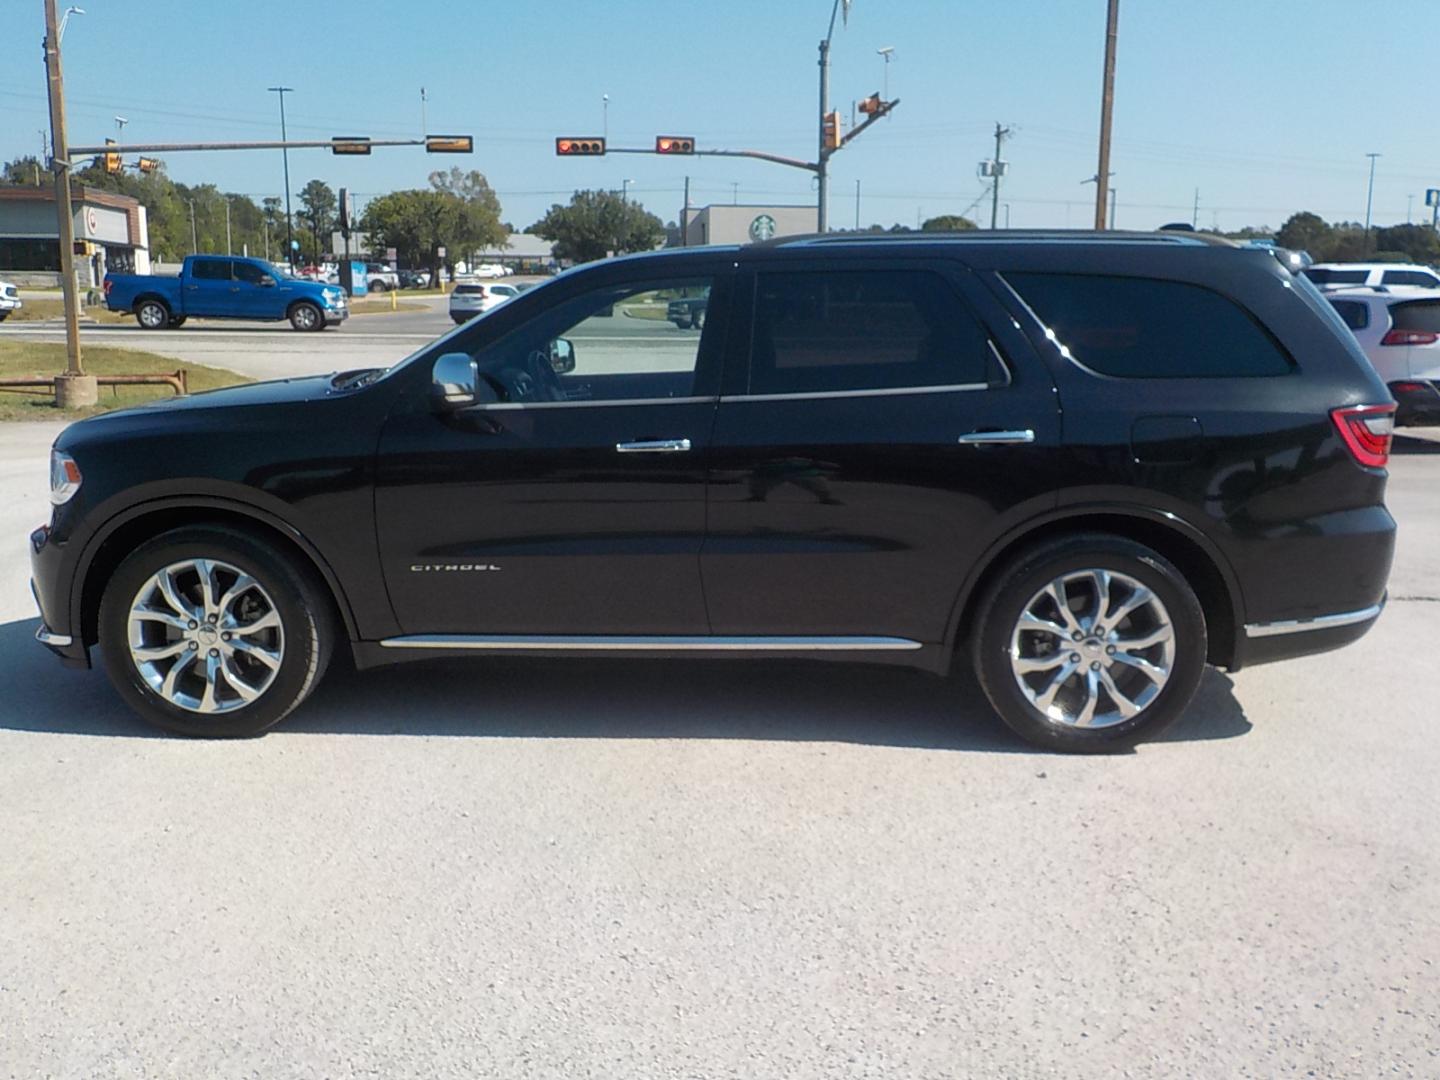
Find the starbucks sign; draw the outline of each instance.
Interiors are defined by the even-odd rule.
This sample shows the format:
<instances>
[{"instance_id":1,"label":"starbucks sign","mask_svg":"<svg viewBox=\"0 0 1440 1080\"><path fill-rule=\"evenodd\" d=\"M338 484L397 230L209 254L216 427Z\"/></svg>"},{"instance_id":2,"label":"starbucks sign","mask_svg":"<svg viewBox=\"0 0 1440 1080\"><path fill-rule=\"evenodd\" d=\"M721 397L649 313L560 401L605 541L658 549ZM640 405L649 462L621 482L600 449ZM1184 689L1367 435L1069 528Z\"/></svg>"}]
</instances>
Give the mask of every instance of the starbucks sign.
<instances>
[{"instance_id":1,"label":"starbucks sign","mask_svg":"<svg viewBox=\"0 0 1440 1080\"><path fill-rule=\"evenodd\" d=\"M775 220L769 214L761 214L753 219L749 227L749 234L752 240L758 242L768 240L775 235L777 226Z\"/></svg>"}]
</instances>

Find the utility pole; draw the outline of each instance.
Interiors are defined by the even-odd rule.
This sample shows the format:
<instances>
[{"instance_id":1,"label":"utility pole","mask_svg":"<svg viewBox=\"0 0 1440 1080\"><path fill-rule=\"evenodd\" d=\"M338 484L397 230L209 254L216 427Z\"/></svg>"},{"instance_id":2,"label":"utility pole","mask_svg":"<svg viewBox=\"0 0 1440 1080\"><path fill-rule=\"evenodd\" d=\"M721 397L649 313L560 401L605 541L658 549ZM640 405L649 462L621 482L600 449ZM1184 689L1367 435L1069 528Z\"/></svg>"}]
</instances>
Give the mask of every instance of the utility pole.
<instances>
[{"instance_id":1,"label":"utility pole","mask_svg":"<svg viewBox=\"0 0 1440 1080\"><path fill-rule=\"evenodd\" d=\"M1192 227L1198 228L1198 215L1200 196L1198 186L1195 190L1192 217Z\"/></svg>"},{"instance_id":2,"label":"utility pole","mask_svg":"<svg viewBox=\"0 0 1440 1080\"><path fill-rule=\"evenodd\" d=\"M1109 229L1113 231L1116 226L1116 209L1118 194L1117 189L1111 187L1109 191Z\"/></svg>"},{"instance_id":3,"label":"utility pole","mask_svg":"<svg viewBox=\"0 0 1440 1080\"><path fill-rule=\"evenodd\" d=\"M1102 103L1098 162L1096 178L1097 183L1094 225L1097 230L1104 230L1108 183L1110 172L1110 158L1115 70L1118 29L1118 12L1119 0L1108 0L1106 40L1102 92Z\"/></svg>"},{"instance_id":4,"label":"utility pole","mask_svg":"<svg viewBox=\"0 0 1440 1080\"><path fill-rule=\"evenodd\" d=\"M681 218L681 247L688 247L688 219L690 204L690 178L687 174L684 179L684 199Z\"/></svg>"},{"instance_id":5,"label":"utility pole","mask_svg":"<svg viewBox=\"0 0 1440 1080\"><path fill-rule=\"evenodd\" d=\"M732 206L738 205L738 182L732 182Z\"/></svg>"},{"instance_id":6,"label":"utility pole","mask_svg":"<svg viewBox=\"0 0 1440 1080\"><path fill-rule=\"evenodd\" d=\"M861 182L858 177L855 182L855 219L854 228L858 231L860 227L860 204Z\"/></svg>"},{"instance_id":7,"label":"utility pole","mask_svg":"<svg viewBox=\"0 0 1440 1080\"><path fill-rule=\"evenodd\" d=\"M1413 224L1413 203L1415 196L1412 192L1412 194L1407 194L1407 224Z\"/></svg>"},{"instance_id":8,"label":"utility pole","mask_svg":"<svg viewBox=\"0 0 1440 1080\"><path fill-rule=\"evenodd\" d=\"M1371 228L1374 179L1375 175L1376 159L1382 155L1376 152L1371 152L1366 155L1370 160L1369 181L1367 192L1367 205L1365 223L1365 241L1366 249L1369 250L1371 243Z\"/></svg>"},{"instance_id":9,"label":"utility pole","mask_svg":"<svg viewBox=\"0 0 1440 1080\"><path fill-rule=\"evenodd\" d=\"M196 229L195 205L193 200L188 200L192 237L192 254L198 254L198 245Z\"/></svg>"},{"instance_id":10,"label":"utility pole","mask_svg":"<svg viewBox=\"0 0 1440 1080\"><path fill-rule=\"evenodd\" d=\"M995 129L995 154L992 189L992 208L991 229L996 230L998 222L1000 182L1003 175L1004 165L1002 158L1002 147L1004 138L1010 133L1010 129L1004 127L997 121Z\"/></svg>"},{"instance_id":11,"label":"utility pole","mask_svg":"<svg viewBox=\"0 0 1440 1080\"><path fill-rule=\"evenodd\" d=\"M98 386L94 376L87 376L83 371L78 319L78 300L74 261L74 226L59 41L59 32L56 0L45 0L46 35L44 45L52 139L51 154L55 185L60 262L66 326L67 372L55 380L57 407L93 406L98 399Z\"/></svg>"},{"instance_id":12,"label":"utility pole","mask_svg":"<svg viewBox=\"0 0 1440 1080\"><path fill-rule=\"evenodd\" d=\"M229 195L227 195L225 201L226 227L226 251L227 255L233 254L232 250L231 229L231 208Z\"/></svg>"},{"instance_id":13,"label":"utility pole","mask_svg":"<svg viewBox=\"0 0 1440 1080\"><path fill-rule=\"evenodd\" d=\"M282 157L284 164L284 171L286 214L286 259L293 273L294 267L293 230L291 208L291 193L288 169L288 147L282 147ZM282 142L287 142L284 95L289 92L294 92L292 87L279 86L268 88L268 92L276 92L279 96L281 125L282 129Z\"/></svg>"}]
</instances>

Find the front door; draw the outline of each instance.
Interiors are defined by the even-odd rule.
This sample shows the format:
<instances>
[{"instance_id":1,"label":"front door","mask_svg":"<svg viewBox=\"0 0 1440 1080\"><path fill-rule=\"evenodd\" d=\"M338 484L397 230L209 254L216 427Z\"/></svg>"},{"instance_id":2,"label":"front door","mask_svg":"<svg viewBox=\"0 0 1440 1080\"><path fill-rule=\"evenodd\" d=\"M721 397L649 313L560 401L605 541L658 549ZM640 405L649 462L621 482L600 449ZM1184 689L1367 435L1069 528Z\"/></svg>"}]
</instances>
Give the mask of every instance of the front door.
<instances>
[{"instance_id":1,"label":"front door","mask_svg":"<svg viewBox=\"0 0 1440 1080\"><path fill-rule=\"evenodd\" d=\"M236 260L233 264L233 279L232 283L235 315L256 319L268 318L273 319L277 313L276 291L278 284L275 279L260 267L252 263Z\"/></svg>"},{"instance_id":2,"label":"front door","mask_svg":"<svg viewBox=\"0 0 1440 1080\"><path fill-rule=\"evenodd\" d=\"M710 293L723 300L727 271L687 259L685 273L668 277L617 268L596 276L596 287L555 291L560 299L493 341L484 318L454 342L480 341L471 354L496 401L443 415L419 399L391 416L381 437L376 511L385 577L398 619L407 634L594 635L694 635L708 632L698 564L705 526L705 477L725 321L713 318L702 331L678 329L664 318L670 297Z\"/></svg>"},{"instance_id":3,"label":"front door","mask_svg":"<svg viewBox=\"0 0 1440 1080\"><path fill-rule=\"evenodd\" d=\"M712 443L708 538L701 565L713 632L718 635L884 636L934 644L943 641L961 584L974 562L1004 526L1050 505L1060 431L1053 382L996 304L975 292L955 267L919 262L807 263L791 259L759 264L737 289L752 327L727 372Z\"/></svg>"}]
</instances>

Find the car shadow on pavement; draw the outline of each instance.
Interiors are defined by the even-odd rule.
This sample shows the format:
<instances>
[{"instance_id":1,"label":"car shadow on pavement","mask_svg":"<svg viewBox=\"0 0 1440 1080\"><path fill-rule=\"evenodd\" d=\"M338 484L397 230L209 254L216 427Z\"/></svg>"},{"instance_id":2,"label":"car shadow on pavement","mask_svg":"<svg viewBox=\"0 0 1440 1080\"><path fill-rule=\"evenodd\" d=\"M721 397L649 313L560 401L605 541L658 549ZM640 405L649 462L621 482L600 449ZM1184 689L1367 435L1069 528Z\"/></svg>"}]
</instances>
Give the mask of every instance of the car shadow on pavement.
<instances>
[{"instance_id":1,"label":"car shadow on pavement","mask_svg":"<svg viewBox=\"0 0 1440 1080\"><path fill-rule=\"evenodd\" d=\"M487 657L473 660L436 660L356 673L339 664L311 698L278 729L292 733L526 738L727 739L852 742L857 744L980 752L1036 753L1007 731L968 674L944 679L900 668L872 665L772 660L572 659ZM0 684L15 689L0 702L0 729L97 736L165 737L137 719L113 692L102 671L67 671L34 640L37 619L0 624ZM1209 668L1188 713L1155 741L1187 742L1240 737L1251 729L1227 675Z\"/></svg>"},{"instance_id":2,"label":"car shadow on pavement","mask_svg":"<svg viewBox=\"0 0 1440 1080\"><path fill-rule=\"evenodd\" d=\"M1392 439L1392 453L1396 455L1413 455L1440 454L1440 441L1416 436L1396 433Z\"/></svg>"}]
</instances>

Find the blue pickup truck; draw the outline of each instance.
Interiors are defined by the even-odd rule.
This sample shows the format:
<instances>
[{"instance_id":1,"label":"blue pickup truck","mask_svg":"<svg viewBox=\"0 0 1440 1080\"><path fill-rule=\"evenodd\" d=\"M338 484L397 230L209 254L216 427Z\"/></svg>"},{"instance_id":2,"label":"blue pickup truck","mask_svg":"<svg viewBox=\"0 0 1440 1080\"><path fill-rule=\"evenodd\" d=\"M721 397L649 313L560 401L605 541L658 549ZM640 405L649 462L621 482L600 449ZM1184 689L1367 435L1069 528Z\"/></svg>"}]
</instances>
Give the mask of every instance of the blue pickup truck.
<instances>
[{"instance_id":1,"label":"blue pickup truck","mask_svg":"<svg viewBox=\"0 0 1440 1080\"><path fill-rule=\"evenodd\" d=\"M104 289L108 310L134 313L141 328L153 330L178 327L189 317L289 321L295 330L311 331L342 322L348 315L344 291L340 287L288 277L264 260L226 256L193 255L186 257L179 276L112 274L105 278Z\"/></svg>"}]
</instances>

